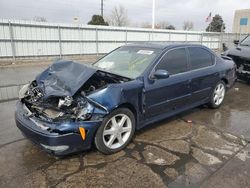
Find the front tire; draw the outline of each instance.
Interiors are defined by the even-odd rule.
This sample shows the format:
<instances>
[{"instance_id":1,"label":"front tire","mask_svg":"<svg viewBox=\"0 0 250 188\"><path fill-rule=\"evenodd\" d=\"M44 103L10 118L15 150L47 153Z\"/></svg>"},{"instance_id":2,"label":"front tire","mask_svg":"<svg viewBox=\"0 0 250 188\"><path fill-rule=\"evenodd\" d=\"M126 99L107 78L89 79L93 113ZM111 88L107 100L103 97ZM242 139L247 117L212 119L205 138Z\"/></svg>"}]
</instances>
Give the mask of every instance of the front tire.
<instances>
[{"instance_id":1,"label":"front tire","mask_svg":"<svg viewBox=\"0 0 250 188\"><path fill-rule=\"evenodd\" d=\"M221 81L219 81L216 85L214 89L210 98L209 106L212 108L216 109L216 108L220 107L224 100L226 91L226 87L225 82Z\"/></svg>"},{"instance_id":2,"label":"front tire","mask_svg":"<svg viewBox=\"0 0 250 188\"><path fill-rule=\"evenodd\" d=\"M135 119L134 115L129 109L125 108L118 108L113 111L103 119L101 126L98 129L95 138L95 145L97 149L101 152L105 154L111 154L117 152L121 150L127 146L131 140L134 134L135 130Z\"/></svg>"}]
</instances>

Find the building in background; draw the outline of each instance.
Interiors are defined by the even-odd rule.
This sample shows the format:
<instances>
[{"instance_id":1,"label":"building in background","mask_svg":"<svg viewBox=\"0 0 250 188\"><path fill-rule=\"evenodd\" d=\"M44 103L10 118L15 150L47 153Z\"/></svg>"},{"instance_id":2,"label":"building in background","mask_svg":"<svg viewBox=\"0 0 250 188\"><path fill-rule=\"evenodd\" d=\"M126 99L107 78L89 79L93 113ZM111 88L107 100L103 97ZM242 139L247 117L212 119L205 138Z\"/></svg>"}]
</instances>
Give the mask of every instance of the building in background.
<instances>
[{"instance_id":1,"label":"building in background","mask_svg":"<svg viewBox=\"0 0 250 188\"><path fill-rule=\"evenodd\" d=\"M233 33L250 33L250 9L243 9L241 10L236 10L235 12L233 26Z\"/></svg>"}]
</instances>

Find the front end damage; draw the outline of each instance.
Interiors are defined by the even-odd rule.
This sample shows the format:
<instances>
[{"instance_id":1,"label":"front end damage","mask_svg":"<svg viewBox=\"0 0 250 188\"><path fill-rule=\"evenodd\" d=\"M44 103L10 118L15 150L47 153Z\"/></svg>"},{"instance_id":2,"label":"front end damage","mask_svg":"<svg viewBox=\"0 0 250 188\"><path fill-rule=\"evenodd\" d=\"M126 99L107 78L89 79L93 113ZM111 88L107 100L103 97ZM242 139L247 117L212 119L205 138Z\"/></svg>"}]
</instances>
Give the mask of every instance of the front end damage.
<instances>
[{"instance_id":1,"label":"front end damage","mask_svg":"<svg viewBox=\"0 0 250 188\"><path fill-rule=\"evenodd\" d=\"M101 71L69 61L60 61L53 64L36 78L34 81L26 85L21 89L19 94L20 100L17 104L16 117L16 123L18 127L26 137L30 138L35 143L57 155L62 155L91 148L93 138L97 129L101 123L104 116L110 112L105 107L91 99L87 96L104 89L110 85L129 81L129 79Z\"/></svg>"},{"instance_id":2,"label":"front end damage","mask_svg":"<svg viewBox=\"0 0 250 188\"><path fill-rule=\"evenodd\" d=\"M236 56L230 56L235 62L237 66L237 77L242 80L244 80L250 82L250 59L245 58Z\"/></svg>"}]
</instances>

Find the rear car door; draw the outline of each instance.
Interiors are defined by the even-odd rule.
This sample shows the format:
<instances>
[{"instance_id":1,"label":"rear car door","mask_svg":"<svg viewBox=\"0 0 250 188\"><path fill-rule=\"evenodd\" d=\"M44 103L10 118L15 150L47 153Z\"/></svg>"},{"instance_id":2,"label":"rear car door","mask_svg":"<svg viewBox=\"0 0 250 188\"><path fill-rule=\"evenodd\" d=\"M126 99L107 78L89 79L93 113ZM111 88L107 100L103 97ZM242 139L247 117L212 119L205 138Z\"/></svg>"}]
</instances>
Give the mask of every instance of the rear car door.
<instances>
[{"instance_id":1,"label":"rear car door","mask_svg":"<svg viewBox=\"0 0 250 188\"><path fill-rule=\"evenodd\" d=\"M178 48L167 51L162 58L152 71L151 74L157 70L167 70L170 76L164 79L148 79L145 83L145 114L147 118L158 115L166 113L170 113L183 107L187 105L189 100L188 100L191 94L190 92L190 88L188 76L188 68L187 53L185 48Z\"/></svg>"},{"instance_id":2,"label":"rear car door","mask_svg":"<svg viewBox=\"0 0 250 188\"><path fill-rule=\"evenodd\" d=\"M192 74L190 75L191 81L192 102L193 104L202 102L203 101L208 99L209 98L213 88L218 81L219 79L219 74L215 67L215 55L206 49L201 47L188 47L189 58L190 66Z\"/></svg>"}]
</instances>

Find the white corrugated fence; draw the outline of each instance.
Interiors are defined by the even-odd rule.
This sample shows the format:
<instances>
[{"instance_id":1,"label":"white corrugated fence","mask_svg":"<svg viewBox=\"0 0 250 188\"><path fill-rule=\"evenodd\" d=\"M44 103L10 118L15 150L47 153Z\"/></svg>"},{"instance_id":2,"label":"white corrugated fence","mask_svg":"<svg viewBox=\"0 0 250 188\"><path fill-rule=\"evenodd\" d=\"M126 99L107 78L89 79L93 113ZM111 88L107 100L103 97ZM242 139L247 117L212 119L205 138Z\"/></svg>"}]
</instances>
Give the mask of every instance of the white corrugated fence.
<instances>
[{"instance_id":1,"label":"white corrugated fence","mask_svg":"<svg viewBox=\"0 0 250 188\"><path fill-rule=\"evenodd\" d=\"M99 26L63 24L40 22L36 22L17 20L12 20L0 19L0 59L6 58L19 59L27 57L33 57L31 58L41 57L74 55L97 54L104 54L114 49L119 46L129 43L140 42L186 42L203 44L213 49L220 49L223 43L230 47L232 46L234 40L239 38L239 34L227 33L214 33L191 31L163 30L156 30L140 28L127 28L121 27Z\"/></svg>"}]
</instances>

